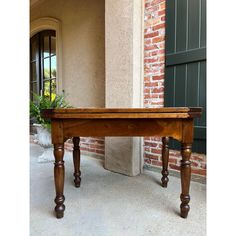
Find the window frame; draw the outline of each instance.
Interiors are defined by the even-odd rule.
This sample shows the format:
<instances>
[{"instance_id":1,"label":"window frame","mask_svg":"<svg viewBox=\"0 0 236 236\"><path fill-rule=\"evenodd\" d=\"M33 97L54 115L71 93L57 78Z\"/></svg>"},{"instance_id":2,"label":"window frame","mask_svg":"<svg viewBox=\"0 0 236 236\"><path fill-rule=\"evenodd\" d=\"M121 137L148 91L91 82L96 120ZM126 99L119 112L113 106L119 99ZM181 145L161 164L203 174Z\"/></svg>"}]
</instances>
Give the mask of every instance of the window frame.
<instances>
[{"instance_id":1,"label":"window frame","mask_svg":"<svg viewBox=\"0 0 236 236\"><path fill-rule=\"evenodd\" d=\"M57 71L57 53L56 44L55 47L55 53L53 54L51 53L52 49L51 40L52 42L52 37L55 37L55 43L57 43L56 36L56 30L43 30L33 35L30 39L30 99L33 100L33 94L32 96L33 87L33 83L37 83L37 89L36 93L39 95L44 95L45 93L45 87L44 85L45 81L49 81L49 95L51 100L52 98L52 91L51 84L54 80L56 85L56 89L55 93L57 93L57 76L58 78ZM44 73L45 68L44 63L44 59L49 59L49 78L45 78ZM56 59L56 76L52 78L52 66L51 68L52 63L51 61L54 56ZM48 56L44 56L44 51L45 47L44 40L45 37L49 37L48 46L49 50L49 54ZM32 47L33 41L36 41L36 55L35 59L36 60L32 59ZM33 69L32 64L36 62L36 80L32 80L33 76Z\"/></svg>"}]
</instances>

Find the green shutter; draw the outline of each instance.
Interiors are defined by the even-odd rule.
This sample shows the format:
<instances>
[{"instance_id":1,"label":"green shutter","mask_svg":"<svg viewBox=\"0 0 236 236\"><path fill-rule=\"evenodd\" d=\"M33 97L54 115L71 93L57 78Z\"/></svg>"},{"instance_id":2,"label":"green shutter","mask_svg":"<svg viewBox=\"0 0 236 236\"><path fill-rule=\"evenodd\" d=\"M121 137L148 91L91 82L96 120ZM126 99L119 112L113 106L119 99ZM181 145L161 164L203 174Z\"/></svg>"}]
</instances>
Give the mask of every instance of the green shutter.
<instances>
[{"instance_id":1,"label":"green shutter","mask_svg":"<svg viewBox=\"0 0 236 236\"><path fill-rule=\"evenodd\" d=\"M206 0L167 0L166 4L166 57L165 80L165 90L164 94L165 104L166 107L191 106L198 106L203 107L203 113L201 118L195 120L194 133L194 137L193 152L206 153ZM179 144L174 140L170 144L171 148L178 149L180 148Z\"/></svg>"}]
</instances>

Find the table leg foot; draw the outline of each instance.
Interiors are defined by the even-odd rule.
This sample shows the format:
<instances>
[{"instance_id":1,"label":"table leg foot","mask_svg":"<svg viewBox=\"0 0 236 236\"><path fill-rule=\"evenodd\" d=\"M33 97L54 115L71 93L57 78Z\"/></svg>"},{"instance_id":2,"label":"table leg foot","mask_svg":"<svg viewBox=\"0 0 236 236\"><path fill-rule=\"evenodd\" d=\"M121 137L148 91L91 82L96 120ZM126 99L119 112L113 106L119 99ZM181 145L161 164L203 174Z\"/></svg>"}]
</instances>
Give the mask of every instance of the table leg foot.
<instances>
[{"instance_id":1,"label":"table leg foot","mask_svg":"<svg viewBox=\"0 0 236 236\"><path fill-rule=\"evenodd\" d=\"M181 153L182 157L181 164L181 182L182 192L180 196L181 203L180 208L181 213L181 217L186 218L187 218L189 210L190 210L189 201L190 203L190 197L189 193L191 174L191 164L190 159L192 147L192 144L188 144L184 143L182 144Z\"/></svg>"},{"instance_id":2,"label":"table leg foot","mask_svg":"<svg viewBox=\"0 0 236 236\"><path fill-rule=\"evenodd\" d=\"M190 207L188 203L190 202L190 195L186 195L182 194L180 196L181 202L182 202L180 206L181 216L183 218L187 218L189 210L190 210Z\"/></svg>"},{"instance_id":3,"label":"table leg foot","mask_svg":"<svg viewBox=\"0 0 236 236\"><path fill-rule=\"evenodd\" d=\"M163 180L163 178L161 179L162 181L162 186L163 188L167 188L167 184L169 179L167 178Z\"/></svg>"},{"instance_id":4,"label":"table leg foot","mask_svg":"<svg viewBox=\"0 0 236 236\"><path fill-rule=\"evenodd\" d=\"M73 140L74 147L73 152L74 171L74 183L76 188L80 187L81 180L80 161L80 145L79 147L80 142L80 138L78 137L74 137Z\"/></svg>"},{"instance_id":5,"label":"table leg foot","mask_svg":"<svg viewBox=\"0 0 236 236\"><path fill-rule=\"evenodd\" d=\"M65 200L65 199L64 195L60 196L56 196L55 200L56 206L55 208L56 218L63 218L65 209L65 205L63 204Z\"/></svg>"},{"instance_id":6,"label":"table leg foot","mask_svg":"<svg viewBox=\"0 0 236 236\"><path fill-rule=\"evenodd\" d=\"M162 187L166 188L169 180L168 176L169 174L168 170L169 154L169 147L168 145L169 141L169 137L163 137L162 140L162 170L161 174L162 172L162 177L161 179L162 183Z\"/></svg>"},{"instance_id":7,"label":"table leg foot","mask_svg":"<svg viewBox=\"0 0 236 236\"><path fill-rule=\"evenodd\" d=\"M75 174L74 172L74 178L75 176L74 183L75 187L78 188L80 187L81 177L80 179L80 174Z\"/></svg>"}]
</instances>

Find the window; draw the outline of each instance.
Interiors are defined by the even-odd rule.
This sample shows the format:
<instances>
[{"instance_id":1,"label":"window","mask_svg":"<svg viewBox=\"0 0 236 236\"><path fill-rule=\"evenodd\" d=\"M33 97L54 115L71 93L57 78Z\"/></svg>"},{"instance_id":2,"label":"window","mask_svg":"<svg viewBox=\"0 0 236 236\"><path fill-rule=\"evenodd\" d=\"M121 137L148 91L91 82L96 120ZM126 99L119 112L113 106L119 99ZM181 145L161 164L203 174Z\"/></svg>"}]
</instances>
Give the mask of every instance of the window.
<instances>
[{"instance_id":1,"label":"window","mask_svg":"<svg viewBox=\"0 0 236 236\"><path fill-rule=\"evenodd\" d=\"M40 95L48 96L52 100L55 98L56 94L57 63L56 52L56 32L53 30L45 30L40 32L33 36L30 40L30 99L33 100L33 93Z\"/></svg>"}]
</instances>

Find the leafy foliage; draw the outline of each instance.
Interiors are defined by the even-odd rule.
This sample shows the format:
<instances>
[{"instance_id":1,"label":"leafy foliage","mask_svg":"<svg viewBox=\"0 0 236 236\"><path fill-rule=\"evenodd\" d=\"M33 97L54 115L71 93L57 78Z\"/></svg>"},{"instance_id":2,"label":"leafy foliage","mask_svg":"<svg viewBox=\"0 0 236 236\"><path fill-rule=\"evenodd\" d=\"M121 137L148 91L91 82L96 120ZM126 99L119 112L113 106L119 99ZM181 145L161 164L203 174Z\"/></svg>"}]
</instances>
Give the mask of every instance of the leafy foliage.
<instances>
[{"instance_id":1,"label":"leafy foliage","mask_svg":"<svg viewBox=\"0 0 236 236\"><path fill-rule=\"evenodd\" d=\"M52 99L51 101L49 96L40 96L36 94L32 94L34 95L34 101L30 101L30 118L32 122L40 124L44 127L48 129L51 129L51 123L50 119L46 119L41 116L41 110L44 109L49 109L64 108L68 108L73 107L66 102L63 95L56 95L53 100Z\"/></svg>"}]
</instances>

